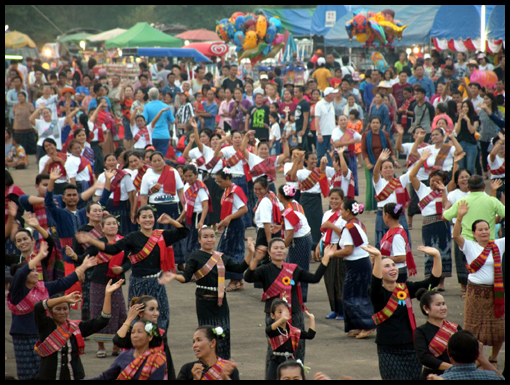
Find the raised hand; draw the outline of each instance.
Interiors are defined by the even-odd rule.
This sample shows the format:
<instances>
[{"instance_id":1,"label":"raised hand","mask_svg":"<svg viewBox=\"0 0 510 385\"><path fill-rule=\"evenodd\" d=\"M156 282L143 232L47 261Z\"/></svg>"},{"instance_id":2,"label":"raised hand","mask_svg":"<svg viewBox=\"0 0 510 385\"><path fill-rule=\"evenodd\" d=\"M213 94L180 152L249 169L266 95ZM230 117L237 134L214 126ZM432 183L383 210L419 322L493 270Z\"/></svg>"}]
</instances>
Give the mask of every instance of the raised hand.
<instances>
[{"instance_id":1,"label":"raised hand","mask_svg":"<svg viewBox=\"0 0 510 385\"><path fill-rule=\"evenodd\" d=\"M500 189L503 185L503 181L500 179L495 179L491 181L491 189L492 191L496 191Z\"/></svg>"},{"instance_id":2,"label":"raised hand","mask_svg":"<svg viewBox=\"0 0 510 385\"><path fill-rule=\"evenodd\" d=\"M30 212L26 211L24 215L23 216L24 221L25 219L25 223L29 225L30 227L35 228L39 227L40 225L35 214Z\"/></svg>"},{"instance_id":3,"label":"raised hand","mask_svg":"<svg viewBox=\"0 0 510 385\"><path fill-rule=\"evenodd\" d=\"M462 153L454 157L454 163L458 163L463 159L465 158L466 154L465 152Z\"/></svg>"},{"instance_id":4,"label":"raised hand","mask_svg":"<svg viewBox=\"0 0 510 385\"><path fill-rule=\"evenodd\" d=\"M76 254L73 249L69 246L66 246L65 251L66 256L70 257L72 259L75 261L78 259Z\"/></svg>"},{"instance_id":5,"label":"raised hand","mask_svg":"<svg viewBox=\"0 0 510 385\"><path fill-rule=\"evenodd\" d=\"M437 185L437 189L441 191L445 191L446 188L442 182L437 182L436 185Z\"/></svg>"},{"instance_id":6,"label":"raised hand","mask_svg":"<svg viewBox=\"0 0 510 385\"><path fill-rule=\"evenodd\" d=\"M397 126L396 124L396 129L398 134L400 135L404 135L405 132L403 126L399 124Z\"/></svg>"},{"instance_id":7,"label":"raised hand","mask_svg":"<svg viewBox=\"0 0 510 385\"><path fill-rule=\"evenodd\" d=\"M366 245L368 246L361 246L361 248L370 254L376 256L381 256L381 254L380 250L370 245Z\"/></svg>"},{"instance_id":8,"label":"raised hand","mask_svg":"<svg viewBox=\"0 0 510 385\"><path fill-rule=\"evenodd\" d=\"M143 313L145 305L143 304L135 304L129 308L127 316L126 321L130 321L127 323L130 323L140 316L140 313Z\"/></svg>"},{"instance_id":9,"label":"raised hand","mask_svg":"<svg viewBox=\"0 0 510 385\"><path fill-rule=\"evenodd\" d=\"M327 164L328 163L328 159L327 156L324 156L321 160L321 165Z\"/></svg>"},{"instance_id":10,"label":"raised hand","mask_svg":"<svg viewBox=\"0 0 510 385\"><path fill-rule=\"evenodd\" d=\"M503 141L504 144L505 141L505 135L501 132L499 132L498 135L499 139Z\"/></svg>"},{"instance_id":11,"label":"raised hand","mask_svg":"<svg viewBox=\"0 0 510 385\"><path fill-rule=\"evenodd\" d=\"M425 134L427 133L422 131L418 133L418 139L422 141L424 141L427 134Z\"/></svg>"},{"instance_id":12,"label":"raised hand","mask_svg":"<svg viewBox=\"0 0 510 385\"><path fill-rule=\"evenodd\" d=\"M97 265L97 258L95 257L90 257L88 254L84 259L84 260L81 266L86 270Z\"/></svg>"},{"instance_id":13,"label":"raised hand","mask_svg":"<svg viewBox=\"0 0 510 385\"><path fill-rule=\"evenodd\" d=\"M420 246L416 249L419 251L432 256L440 256L440 252L435 248L426 246Z\"/></svg>"},{"instance_id":14,"label":"raised hand","mask_svg":"<svg viewBox=\"0 0 510 385\"><path fill-rule=\"evenodd\" d=\"M386 150L383 150L378 160L385 161L389 159L391 155L391 151L388 149L384 149Z\"/></svg>"},{"instance_id":15,"label":"raised hand","mask_svg":"<svg viewBox=\"0 0 510 385\"><path fill-rule=\"evenodd\" d=\"M260 261L264 259L266 256L268 249L266 246L258 246L256 250L255 257L253 258L257 261Z\"/></svg>"},{"instance_id":16,"label":"raised hand","mask_svg":"<svg viewBox=\"0 0 510 385\"><path fill-rule=\"evenodd\" d=\"M192 369L193 380L201 380L204 368L203 364L199 363L195 363Z\"/></svg>"},{"instance_id":17,"label":"raised hand","mask_svg":"<svg viewBox=\"0 0 510 385\"><path fill-rule=\"evenodd\" d=\"M425 150L424 150L421 156L420 160L425 161L432 155L432 151L431 151L427 149Z\"/></svg>"},{"instance_id":18,"label":"raised hand","mask_svg":"<svg viewBox=\"0 0 510 385\"><path fill-rule=\"evenodd\" d=\"M116 282L117 283L112 284L112 280L110 279L105 289L105 295L111 295L117 290L121 287L124 282L124 279L121 279Z\"/></svg>"},{"instance_id":19,"label":"raised hand","mask_svg":"<svg viewBox=\"0 0 510 385\"><path fill-rule=\"evenodd\" d=\"M60 168L56 167L57 168L52 169L50 173L50 180L54 181L54 182L62 177L62 172L61 174Z\"/></svg>"},{"instance_id":20,"label":"raised hand","mask_svg":"<svg viewBox=\"0 0 510 385\"><path fill-rule=\"evenodd\" d=\"M222 378L222 380L231 380L230 376L231 376L233 372L237 369L237 364L232 360L230 360L225 363L221 374Z\"/></svg>"},{"instance_id":21,"label":"raised hand","mask_svg":"<svg viewBox=\"0 0 510 385\"><path fill-rule=\"evenodd\" d=\"M80 301L81 299L81 294L77 291L75 291L65 296L65 302L69 303L74 304Z\"/></svg>"},{"instance_id":22,"label":"raised hand","mask_svg":"<svg viewBox=\"0 0 510 385\"><path fill-rule=\"evenodd\" d=\"M467 214L469 210L469 206L467 202L463 200L459 202L458 207L458 212L457 216L458 218L462 218Z\"/></svg>"},{"instance_id":23,"label":"raised hand","mask_svg":"<svg viewBox=\"0 0 510 385\"><path fill-rule=\"evenodd\" d=\"M167 225L172 223L173 221L173 220L168 214L164 213L158 218L157 222L160 224L163 224Z\"/></svg>"},{"instance_id":24,"label":"raised hand","mask_svg":"<svg viewBox=\"0 0 510 385\"><path fill-rule=\"evenodd\" d=\"M311 313L309 311L305 310L305 312L306 316L310 319L315 319L315 316Z\"/></svg>"},{"instance_id":25,"label":"raised hand","mask_svg":"<svg viewBox=\"0 0 510 385\"><path fill-rule=\"evenodd\" d=\"M85 232L78 232L76 233L75 234L75 239L76 239L78 243L82 244L87 243L89 243L92 238L89 233Z\"/></svg>"},{"instance_id":26,"label":"raised hand","mask_svg":"<svg viewBox=\"0 0 510 385\"><path fill-rule=\"evenodd\" d=\"M113 178L117 175L117 170L114 169L112 170L105 169L104 171L105 175L105 179L108 180L112 179Z\"/></svg>"},{"instance_id":27,"label":"raised hand","mask_svg":"<svg viewBox=\"0 0 510 385\"><path fill-rule=\"evenodd\" d=\"M255 244L254 240L250 237L248 237L247 240L247 244L249 252L253 254L255 253Z\"/></svg>"},{"instance_id":28,"label":"raised hand","mask_svg":"<svg viewBox=\"0 0 510 385\"><path fill-rule=\"evenodd\" d=\"M9 216L13 217L14 218L17 216L18 208L17 204L15 202L11 201L9 201L8 204L8 212Z\"/></svg>"},{"instance_id":29,"label":"raised hand","mask_svg":"<svg viewBox=\"0 0 510 385\"><path fill-rule=\"evenodd\" d=\"M195 135L193 134L191 134L189 139L191 143L194 143L195 141Z\"/></svg>"},{"instance_id":30,"label":"raised hand","mask_svg":"<svg viewBox=\"0 0 510 385\"><path fill-rule=\"evenodd\" d=\"M41 255L43 260L45 258L48 256L48 250L49 248L47 242L44 241L40 243L40 247L38 255Z\"/></svg>"},{"instance_id":31,"label":"raised hand","mask_svg":"<svg viewBox=\"0 0 510 385\"><path fill-rule=\"evenodd\" d=\"M168 271L162 273L161 278L159 278L158 282L160 285L164 285L171 282L175 279L176 276L177 275L170 271Z\"/></svg>"},{"instance_id":32,"label":"raised hand","mask_svg":"<svg viewBox=\"0 0 510 385\"><path fill-rule=\"evenodd\" d=\"M337 251L337 245L332 245L334 244L327 246L324 251L324 257L329 258L333 257L335 252Z\"/></svg>"},{"instance_id":33,"label":"raised hand","mask_svg":"<svg viewBox=\"0 0 510 385\"><path fill-rule=\"evenodd\" d=\"M331 378L325 374L321 372L319 372L314 375L313 380L317 381L324 380L331 380Z\"/></svg>"}]
</instances>

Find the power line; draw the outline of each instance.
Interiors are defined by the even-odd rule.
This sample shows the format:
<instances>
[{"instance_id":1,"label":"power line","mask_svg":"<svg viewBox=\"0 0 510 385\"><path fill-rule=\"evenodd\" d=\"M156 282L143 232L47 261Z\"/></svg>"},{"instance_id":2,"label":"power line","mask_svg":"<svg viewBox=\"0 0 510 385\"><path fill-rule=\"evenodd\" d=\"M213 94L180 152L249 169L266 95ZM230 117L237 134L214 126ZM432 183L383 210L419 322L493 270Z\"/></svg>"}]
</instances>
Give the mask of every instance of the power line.
<instances>
[{"instance_id":1,"label":"power line","mask_svg":"<svg viewBox=\"0 0 510 385\"><path fill-rule=\"evenodd\" d=\"M42 16L55 28L61 33L64 34L64 31L63 31L56 25L45 15L34 5L30 5Z\"/></svg>"}]
</instances>

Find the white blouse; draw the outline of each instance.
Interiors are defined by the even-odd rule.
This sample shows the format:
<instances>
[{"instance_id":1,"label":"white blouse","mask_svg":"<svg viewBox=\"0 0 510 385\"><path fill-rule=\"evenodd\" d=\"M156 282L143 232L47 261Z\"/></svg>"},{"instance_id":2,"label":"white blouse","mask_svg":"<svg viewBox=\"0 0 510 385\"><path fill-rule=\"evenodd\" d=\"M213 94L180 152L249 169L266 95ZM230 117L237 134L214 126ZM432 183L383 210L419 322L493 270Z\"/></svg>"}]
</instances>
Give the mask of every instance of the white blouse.
<instances>
[{"instance_id":1,"label":"white blouse","mask_svg":"<svg viewBox=\"0 0 510 385\"><path fill-rule=\"evenodd\" d=\"M90 182L90 175L89 171L87 167L82 170L82 171L78 173L79 167L81 163L81 158L73 155L68 155L67 162L66 160L65 167L68 178L75 178L76 182L84 182L82 181Z\"/></svg>"},{"instance_id":2,"label":"white blouse","mask_svg":"<svg viewBox=\"0 0 510 385\"><path fill-rule=\"evenodd\" d=\"M134 144L134 149L139 149L144 150L146 146L152 144L152 138L153 128L151 124L148 124L146 127L148 131L149 137L149 143L147 143L147 142L144 135L141 136L139 140L135 143ZM131 130L133 138L135 138L138 133L140 132L140 128L135 124L136 125L131 125Z\"/></svg>"},{"instance_id":3,"label":"white blouse","mask_svg":"<svg viewBox=\"0 0 510 385\"><path fill-rule=\"evenodd\" d=\"M334 224L337 228L343 229L346 224L346 221L340 216ZM328 210L323 216L322 220L322 224L326 223L331 217L334 213L332 210ZM338 244L340 240L340 238L337 233L333 231L332 234L331 240L331 244ZM323 233L320 241L324 241L327 233Z\"/></svg>"},{"instance_id":4,"label":"white blouse","mask_svg":"<svg viewBox=\"0 0 510 385\"><path fill-rule=\"evenodd\" d=\"M397 198L396 192L394 190L393 193L385 200L377 203L377 207L380 209L384 208L385 205L391 203L398 203ZM374 182L375 193L378 195L385 189L389 182L385 180L381 175L379 181L376 185ZM407 186L410 182L410 177L409 179L410 171L409 172L399 177L400 183L402 184L403 188L407 188Z\"/></svg>"},{"instance_id":5,"label":"white blouse","mask_svg":"<svg viewBox=\"0 0 510 385\"><path fill-rule=\"evenodd\" d=\"M235 166L231 167L232 173L234 175L244 175L245 173L243 165L245 161L241 159ZM230 147L223 148L221 151L225 160L229 161L228 160L235 155L237 151L235 150L233 146L228 146Z\"/></svg>"},{"instance_id":6,"label":"white blouse","mask_svg":"<svg viewBox=\"0 0 510 385\"><path fill-rule=\"evenodd\" d=\"M435 164L436 160L441 148L437 149L435 145L432 145L418 150L420 157L426 149L432 152L432 154L427 160L427 164L431 169ZM454 161L455 152L456 150L454 146L452 146L448 155L447 156L443 165L443 170L448 172L452 170Z\"/></svg>"},{"instance_id":7,"label":"white blouse","mask_svg":"<svg viewBox=\"0 0 510 385\"><path fill-rule=\"evenodd\" d=\"M178 190L182 190L184 187L182 180L177 170L173 169L172 171L175 175L176 185L176 195L165 194L164 192L163 185L158 192L149 196L149 204L171 204L180 202L179 197L177 193ZM140 196L148 196L149 194L149 190L157 184L159 179L162 175L155 173L153 169L148 169L142 180L140 191Z\"/></svg>"},{"instance_id":8,"label":"white blouse","mask_svg":"<svg viewBox=\"0 0 510 385\"><path fill-rule=\"evenodd\" d=\"M294 228L290 222L286 219L285 220L285 230L294 230L294 238L300 238L305 236L311 232L311 229L309 225L305 215L299 212L295 211L300 220L300 224L301 226L298 231L295 231Z\"/></svg>"},{"instance_id":9,"label":"white blouse","mask_svg":"<svg viewBox=\"0 0 510 385\"><path fill-rule=\"evenodd\" d=\"M488 163L491 171L492 170L497 170L502 167L505 162L505 158L501 158L498 154L495 158L495 161L493 162L490 161L490 154L488 157ZM492 180L497 179L503 179L505 178L505 174L499 175L492 175L491 173L491 178Z\"/></svg>"},{"instance_id":10,"label":"white blouse","mask_svg":"<svg viewBox=\"0 0 510 385\"><path fill-rule=\"evenodd\" d=\"M485 285L494 285L494 261L492 251L491 251L483 267L477 272L473 274L469 274L468 280L474 284ZM477 242L473 241L465 240L464 246L462 249L466 257L467 263L470 264L480 256L484 250ZM502 259L505 252L505 238L494 240L499 249L501 258Z\"/></svg>"},{"instance_id":11,"label":"white blouse","mask_svg":"<svg viewBox=\"0 0 510 385\"><path fill-rule=\"evenodd\" d=\"M367 257L370 255L365 250L361 249L361 246L367 246L369 242L368 243L368 238L366 234L363 230L360 225L356 224L355 225L359 232L363 240L363 244L359 247L354 247L353 253L348 257L345 258L345 260L350 261L354 261L362 259ZM339 244L342 249L346 246L354 246L354 242L348 230L343 230L341 238Z\"/></svg>"},{"instance_id":12,"label":"white blouse","mask_svg":"<svg viewBox=\"0 0 510 385\"><path fill-rule=\"evenodd\" d=\"M194 210L192 210L196 213L200 213L203 211L202 204L203 201L208 201L209 199L208 195L204 188L202 188L198 191L196 199L194 203ZM189 184L187 183L184 188L184 194L190 188ZM187 202L185 198L185 202L187 206Z\"/></svg>"},{"instance_id":13,"label":"white blouse","mask_svg":"<svg viewBox=\"0 0 510 385\"><path fill-rule=\"evenodd\" d=\"M303 169L298 171L297 174L298 181L301 182L305 181L310 175L313 172L307 169ZM307 192L302 191L302 194L320 194L321 190L319 182L317 182L311 189L306 191ZM336 173L334 169L330 167L327 167L326 172L326 177L327 177L329 181Z\"/></svg>"},{"instance_id":14,"label":"white blouse","mask_svg":"<svg viewBox=\"0 0 510 385\"><path fill-rule=\"evenodd\" d=\"M189 153L189 157L193 160L197 160L203 156L204 156L205 160L206 160L206 164L212 160L214 156L214 150L213 150L209 147L204 145L203 149L203 153L202 154L198 148L196 148L192 149ZM223 164L221 160L220 160L212 170L211 174L214 176L217 172L223 169ZM198 168L201 170L206 172L210 171L205 167L205 163L204 165Z\"/></svg>"},{"instance_id":15,"label":"white blouse","mask_svg":"<svg viewBox=\"0 0 510 385\"><path fill-rule=\"evenodd\" d=\"M258 229L263 229L265 223L269 223L273 225L277 224L273 222L273 206L271 201L268 197L264 197L260 203L255 213L255 222ZM284 210L283 205L279 202L280 210Z\"/></svg>"},{"instance_id":16,"label":"white blouse","mask_svg":"<svg viewBox=\"0 0 510 385\"><path fill-rule=\"evenodd\" d=\"M129 198L129 193L136 190L133 184L133 181L129 173L121 180L120 184L121 196L120 201L127 201ZM105 184L105 174L103 173L98 177L98 181ZM95 195L96 196L102 196L103 190L97 189ZM112 191L109 199L114 199L114 192ZM110 179L113 180L114 178Z\"/></svg>"}]
</instances>

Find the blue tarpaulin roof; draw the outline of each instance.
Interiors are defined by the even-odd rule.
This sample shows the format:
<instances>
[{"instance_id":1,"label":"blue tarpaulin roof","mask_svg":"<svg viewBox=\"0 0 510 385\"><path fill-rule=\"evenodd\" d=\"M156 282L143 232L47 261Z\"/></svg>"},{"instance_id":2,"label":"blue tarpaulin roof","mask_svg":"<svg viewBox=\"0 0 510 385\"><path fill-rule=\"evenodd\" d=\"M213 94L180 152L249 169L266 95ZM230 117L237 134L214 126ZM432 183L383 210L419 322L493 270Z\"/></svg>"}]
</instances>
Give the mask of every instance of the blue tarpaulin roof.
<instances>
[{"instance_id":1,"label":"blue tarpaulin roof","mask_svg":"<svg viewBox=\"0 0 510 385\"><path fill-rule=\"evenodd\" d=\"M404 33L403 40L394 42L394 46L406 46L414 44L428 44L431 38L463 39L480 37L481 25L481 5L371 5L369 6L360 6L368 9L372 12L377 13L387 8L393 9L396 13L396 19L409 26ZM330 46L345 46L360 47L360 43L356 41L351 42L345 28L345 24L352 18L352 11L341 18L325 37L325 45ZM494 5L487 5L487 19L492 12Z\"/></svg>"},{"instance_id":2,"label":"blue tarpaulin roof","mask_svg":"<svg viewBox=\"0 0 510 385\"><path fill-rule=\"evenodd\" d=\"M305 9L261 9L257 10L257 13L263 13L268 18L275 16L279 17L282 23L282 31L289 30L289 32L295 36L309 36L310 34L312 23L312 17L315 11L315 8L307 8Z\"/></svg>"},{"instance_id":3,"label":"blue tarpaulin roof","mask_svg":"<svg viewBox=\"0 0 510 385\"><path fill-rule=\"evenodd\" d=\"M491 39L497 40L501 39L506 40L506 30L505 32L506 24L506 16L505 11L506 5L497 5L494 9L489 18L488 27L488 38Z\"/></svg>"},{"instance_id":4,"label":"blue tarpaulin roof","mask_svg":"<svg viewBox=\"0 0 510 385\"><path fill-rule=\"evenodd\" d=\"M209 63L212 61L195 49L187 48L137 48L137 56L156 57L186 57L193 58L195 62L204 62Z\"/></svg>"},{"instance_id":5,"label":"blue tarpaulin roof","mask_svg":"<svg viewBox=\"0 0 510 385\"><path fill-rule=\"evenodd\" d=\"M350 12L351 7L344 5L319 5L315 11L312 20L311 31L311 35L324 36L329 32L332 27L326 27L326 13L330 11L336 11L336 18L335 22L337 21Z\"/></svg>"}]
</instances>

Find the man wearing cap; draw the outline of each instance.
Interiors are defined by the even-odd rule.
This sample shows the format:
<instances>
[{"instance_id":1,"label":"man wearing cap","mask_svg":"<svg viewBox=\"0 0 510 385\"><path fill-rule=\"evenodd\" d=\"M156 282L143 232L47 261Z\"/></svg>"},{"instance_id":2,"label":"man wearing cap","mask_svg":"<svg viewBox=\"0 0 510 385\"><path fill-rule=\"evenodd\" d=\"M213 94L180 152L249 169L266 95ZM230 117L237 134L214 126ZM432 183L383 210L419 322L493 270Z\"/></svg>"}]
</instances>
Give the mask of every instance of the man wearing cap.
<instances>
[{"instance_id":1,"label":"man wearing cap","mask_svg":"<svg viewBox=\"0 0 510 385\"><path fill-rule=\"evenodd\" d=\"M431 55L427 53L427 54L424 55L424 63L425 77L432 78L432 74L434 73L434 68L432 64L432 59Z\"/></svg>"},{"instance_id":2,"label":"man wearing cap","mask_svg":"<svg viewBox=\"0 0 510 385\"><path fill-rule=\"evenodd\" d=\"M460 79L460 85L458 89L463 95L463 100L471 99L475 99L478 97L478 93L473 94L470 86L471 82L470 78L473 75L474 71L479 69L479 65L476 59L472 59L467 63L468 69L468 73L466 77Z\"/></svg>"},{"instance_id":3,"label":"man wearing cap","mask_svg":"<svg viewBox=\"0 0 510 385\"><path fill-rule=\"evenodd\" d=\"M317 103L315 110L315 119L317 135L317 156L319 160L327 154L331 146L331 137L336 126L335 114L335 110L333 102L338 91L330 87L327 87L324 92L324 98ZM332 160L328 157L328 164L332 166Z\"/></svg>"},{"instance_id":4,"label":"man wearing cap","mask_svg":"<svg viewBox=\"0 0 510 385\"><path fill-rule=\"evenodd\" d=\"M430 100L435 93L435 89L434 84L430 78L425 77L425 72L424 65L418 63L415 67L414 77L413 75L409 80L409 83L414 86L414 85L419 84L422 88L426 90L426 95Z\"/></svg>"},{"instance_id":5,"label":"man wearing cap","mask_svg":"<svg viewBox=\"0 0 510 385\"><path fill-rule=\"evenodd\" d=\"M319 90L320 89L323 93L327 87L328 88L330 82L333 77L330 71L326 67L326 60L323 58L319 58L317 62L319 68L313 73L312 77L317 80Z\"/></svg>"}]
</instances>

